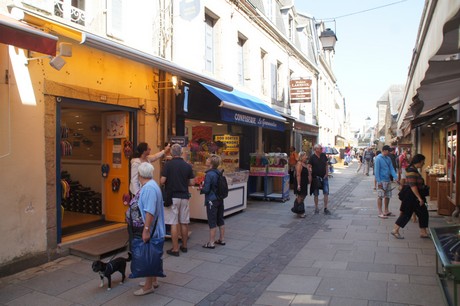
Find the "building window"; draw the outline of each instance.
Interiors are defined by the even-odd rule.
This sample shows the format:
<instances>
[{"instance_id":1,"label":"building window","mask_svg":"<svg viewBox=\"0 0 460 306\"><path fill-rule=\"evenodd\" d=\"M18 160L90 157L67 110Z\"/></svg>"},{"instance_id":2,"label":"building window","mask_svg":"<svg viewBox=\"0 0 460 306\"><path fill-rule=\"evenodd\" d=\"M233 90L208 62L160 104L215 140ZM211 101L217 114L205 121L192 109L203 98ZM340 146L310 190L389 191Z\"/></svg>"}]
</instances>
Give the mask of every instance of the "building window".
<instances>
[{"instance_id":1,"label":"building window","mask_svg":"<svg viewBox=\"0 0 460 306\"><path fill-rule=\"evenodd\" d=\"M263 50L261 48L260 57L260 74L261 80L260 78L261 86L261 93L265 95L267 95L267 74L266 69L267 53Z\"/></svg>"},{"instance_id":2,"label":"building window","mask_svg":"<svg viewBox=\"0 0 460 306\"><path fill-rule=\"evenodd\" d=\"M210 16L206 14L205 17L205 69L206 71L214 73L214 39L214 33L215 19Z\"/></svg>"},{"instance_id":3,"label":"building window","mask_svg":"<svg viewBox=\"0 0 460 306\"><path fill-rule=\"evenodd\" d=\"M294 19L291 14L290 16L289 14L288 21L289 33L288 33L290 41L295 41L295 34L294 36L295 30L295 24Z\"/></svg>"},{"instance_id":4,"label":"building window","mask_svg":"<svg viewBox=\"0 0 460 306\"><path fill-rule=\"evenodd\" d=\"M246 65L247 59L247 39L240 34L239 33L237 44L237 76L238 82L240 85L244 85L245 79L248 79L247 70L247 63Z\"/></svg>"},{"instance_id":5,"label":"building window","mask_svg":"<svg viewBox=\"0 0 460 306\"><path fill-rule=\"evenodd\" d=\"M283 104L284 96L283 90L281 82L282 78L281 77L281 71L282 63L277 61L277 63L276 64L272 64L271 75L271 86L272 94L271 92L272 103L275 104L280 105L279 101L281 101L281 105Z\"/></svg>"}]
</instances>

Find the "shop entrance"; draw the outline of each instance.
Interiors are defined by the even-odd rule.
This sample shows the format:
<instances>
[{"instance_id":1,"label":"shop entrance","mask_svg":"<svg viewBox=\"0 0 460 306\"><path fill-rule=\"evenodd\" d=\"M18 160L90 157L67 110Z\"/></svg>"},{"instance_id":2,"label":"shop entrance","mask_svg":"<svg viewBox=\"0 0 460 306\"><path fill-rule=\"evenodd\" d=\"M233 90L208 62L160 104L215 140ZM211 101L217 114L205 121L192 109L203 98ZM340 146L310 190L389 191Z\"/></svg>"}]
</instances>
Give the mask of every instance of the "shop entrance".
<instances>
[{"instance_id":1,"label":"shop entrance","mask_svg":"<svg viewBox=\"0 0 460 306\"><path fill-rule=\"evenodd\" d=\"M103 105L99 106L92 103L81 101L66 101L58 102L57 115L57 155L56 168L57 198L58 242L65 242L92 235L100 232L125 226L124 221L124 213L126 209L123 203L123 194L128 193L129 183L129 156L125 156L123 148L126 140L133 141L129 135L135 135L133 131L134 110L130 109Z\"/></svg>"}]
</instances>

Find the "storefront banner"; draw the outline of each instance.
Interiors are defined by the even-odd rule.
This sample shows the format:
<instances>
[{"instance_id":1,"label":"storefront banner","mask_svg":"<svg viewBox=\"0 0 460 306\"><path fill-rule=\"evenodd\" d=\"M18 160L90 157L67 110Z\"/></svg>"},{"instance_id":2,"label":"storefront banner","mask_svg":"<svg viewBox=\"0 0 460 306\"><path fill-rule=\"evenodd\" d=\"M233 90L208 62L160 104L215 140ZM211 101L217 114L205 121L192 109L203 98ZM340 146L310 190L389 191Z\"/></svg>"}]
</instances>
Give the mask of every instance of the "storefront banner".
<instances>
[{"instance_id":1,"label":"storefront banner","mask_svg":"<svg viewBox=\"0 0 460 306\"><path fill-rule=\"evenodd\" d=\"M273 120L266 118L233 110L225 108L221 108L221 119L226 122L235 123L252 126L266 128L281 131L285 131L285 126L284 122L278 121Z\"/></svg>"}]
</instances>

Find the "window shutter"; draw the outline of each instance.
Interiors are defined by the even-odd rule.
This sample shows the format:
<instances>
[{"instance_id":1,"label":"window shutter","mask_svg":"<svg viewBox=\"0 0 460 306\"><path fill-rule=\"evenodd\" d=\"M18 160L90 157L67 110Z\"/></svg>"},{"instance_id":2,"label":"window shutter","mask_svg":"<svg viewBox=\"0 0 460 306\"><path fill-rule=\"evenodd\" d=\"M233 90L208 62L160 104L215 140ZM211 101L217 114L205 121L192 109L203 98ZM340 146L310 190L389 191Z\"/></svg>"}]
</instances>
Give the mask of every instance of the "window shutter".
<instances>
[{"instance_id":1,"label":"window shutter","mask_svg":"<svg viewBox=\"0 0 460 306\"><path fill-rule=\"evenodd\" d=\"M114 38L123 39L123 0L107 0L107 35Z\"/></svg>"}]
</instances>

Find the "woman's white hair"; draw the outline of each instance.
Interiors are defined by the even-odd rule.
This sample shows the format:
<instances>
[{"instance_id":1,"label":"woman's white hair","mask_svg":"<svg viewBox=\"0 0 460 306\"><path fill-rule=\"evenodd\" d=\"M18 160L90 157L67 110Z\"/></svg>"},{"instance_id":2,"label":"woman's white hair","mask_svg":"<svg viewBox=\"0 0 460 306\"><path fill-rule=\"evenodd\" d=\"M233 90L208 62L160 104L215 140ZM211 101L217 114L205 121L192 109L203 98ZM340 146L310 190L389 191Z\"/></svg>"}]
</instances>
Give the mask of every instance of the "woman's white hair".
<instances>
[{"instance_id":1,"label":"woman's white hair","mask_svg":"<svg viewBox=\"0 0 460 306\"><path fill-rule=\"evenodd\" d=\"M147 162L143 162L139 165L138 170L139 176L146 178L152 179L153 178L154 166Z\"/></svg>"}]
</instances>

